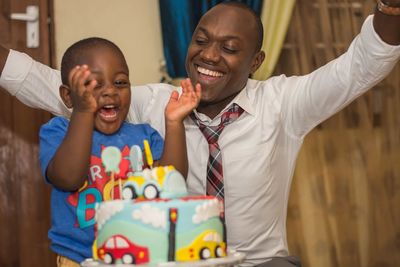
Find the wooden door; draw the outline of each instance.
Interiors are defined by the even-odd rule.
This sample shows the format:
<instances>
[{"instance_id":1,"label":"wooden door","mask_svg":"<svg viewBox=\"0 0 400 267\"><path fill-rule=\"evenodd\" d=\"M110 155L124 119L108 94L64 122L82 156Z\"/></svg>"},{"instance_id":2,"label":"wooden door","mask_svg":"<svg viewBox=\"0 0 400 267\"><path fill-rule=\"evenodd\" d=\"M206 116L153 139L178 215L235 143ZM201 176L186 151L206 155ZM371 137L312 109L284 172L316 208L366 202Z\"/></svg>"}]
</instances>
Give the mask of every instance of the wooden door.
<instances>
[{"instance_id":1,"label":"wooden door","mask_svg":"<svg viewBox=\"0 0 400 267\"><path fill-rule=\"evenodd\" d=\"M49 206L50 192L50 187L46 184L41 176L38 161L38 133L40 126L50 118L50 114L29 108L20 103L17 99L7 94L1 88L0 93L0 267L40 267L55 266L55 255L50 251L47 234L50 223L50 210ZM50 42L48 18L50 0L0 0L0 41L4 46L25 52L37 60L46 64L50 64ZM27 5L35 5L39 6L40 36L40 44L38 48L26 48L26 22L9 19L11 13L25 13Z\"/></svg>"}]
</instances>

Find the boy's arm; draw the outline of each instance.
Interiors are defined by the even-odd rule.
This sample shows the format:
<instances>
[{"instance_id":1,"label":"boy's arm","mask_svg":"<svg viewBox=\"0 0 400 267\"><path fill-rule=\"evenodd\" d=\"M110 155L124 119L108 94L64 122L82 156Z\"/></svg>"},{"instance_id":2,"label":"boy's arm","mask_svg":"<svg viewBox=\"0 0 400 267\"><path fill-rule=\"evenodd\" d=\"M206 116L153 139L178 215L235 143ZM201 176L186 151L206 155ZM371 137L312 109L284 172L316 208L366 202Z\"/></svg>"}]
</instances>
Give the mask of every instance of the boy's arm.
<instances>
[{"instance_id":1,"label":"boy's arm","mask_svg":"<svg viewBox=\"0 0 400 267\"><path fill-rule=\"evenodd\" d=\"M163 153L160 159L158 164L162 166L165 165L172 165L185 177L187 177L188 171L188 162L186 145L185 130L183 122L166 122L166 126L165 128L166 132L164 144L164 148Z\"/></svg>"},{"instance_id":2,"label":"boy's arm","mask_svg":"<svg viewBox=\"0 0 400 267\"><path fill-rule=\"evenodd\" d=\"M391 45L400 45L400 15L388 15L378 10L378 7L375 12L374 20L373 22L374 28L377 33L383 41ZM400 0L382 0L382 3L386 4L387 6L400 8Z\"/></svg>"},{"instance_id":3,"label":"boy's arm","mask_svg":"<svg viewBox=\"0 0 400 267\"><path fill-rule=\"evenodd\" d=\"M61 144L51 161L50 161L46 171L46 175L51 183L58 188L67 191L76 191L83 185L86 179L88 170L90 163L90 157L92 140L93 126L93 114L87 113L73 112L69 124L67 133Z\"/></svg>"},{"instance_id":4,"label":"boy's arm","mask_svg":"<svg viewBox=\"0 0 400 267\"><path fill-rule=\"evenodd\" d=\"M199 84L197 84L195 90L194 89L189 79L187 79L181 82L182 88L182 93L180 97L176 91L172 92L170 99L165 110L165 119L166 129L164 146L164 150L158 165L172 165L185 177L188 175L188 164L185 131L183 121L187 115L189 115L197 106L200 100L201 94L201 89Z\"/></svg>"},{"instance_id":5,"label":"boy's arm","mask_svg":"<svg viewBox=\"0 0 400 267\"><path fill-rule=\"evenodd\" d=\"M51 183L58 188L68 191L74 191L79 189L85 182L90 164L90 160L92 141L92 137L94 125L94 114L97 108L97 104L92 94L86 94L82 91L92 92L97 83L94 79L85 87L85 83L91 72L85 67L73 69L69 77L71 88L63 85L60 91L65 93L63 98L69 97L74 99L74 107L66 135L49 164L46 171L46 175Z\"/></svg>"}]
</instances>

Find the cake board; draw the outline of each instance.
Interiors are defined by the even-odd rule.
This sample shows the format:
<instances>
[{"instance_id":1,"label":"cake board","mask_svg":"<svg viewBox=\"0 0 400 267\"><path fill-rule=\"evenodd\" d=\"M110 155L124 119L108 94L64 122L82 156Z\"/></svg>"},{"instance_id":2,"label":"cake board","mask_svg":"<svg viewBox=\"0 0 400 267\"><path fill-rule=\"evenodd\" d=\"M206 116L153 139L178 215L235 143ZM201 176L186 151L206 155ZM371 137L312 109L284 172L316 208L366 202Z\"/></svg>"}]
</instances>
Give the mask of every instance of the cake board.
<instances>
[{"instance_id":1,"label":"cake board","mask_svg":"<svg viewBox=\"0 0 400 267\"><path fill-rule=\"evenodd\" d=\"M244 261L245 257L245 253L237 252L233 250L227 252L227 256L223 258L216 258L198 261L196 262L169 262L153 264L142 264L138 265L130 264L107 264L97 261L90 259L85 260L81 264L82 267L233 267L240 263Z\"/></svg>"}]
</instances>

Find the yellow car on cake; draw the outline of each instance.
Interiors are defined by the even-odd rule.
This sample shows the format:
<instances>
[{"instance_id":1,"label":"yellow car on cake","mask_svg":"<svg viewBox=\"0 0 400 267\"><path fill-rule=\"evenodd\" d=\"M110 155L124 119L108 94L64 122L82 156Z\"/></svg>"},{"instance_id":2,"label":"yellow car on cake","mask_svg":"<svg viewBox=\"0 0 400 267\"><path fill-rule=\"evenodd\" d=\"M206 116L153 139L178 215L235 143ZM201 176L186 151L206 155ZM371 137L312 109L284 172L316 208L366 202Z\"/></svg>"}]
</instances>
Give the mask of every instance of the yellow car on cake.
<instances>
[{"instance_id":1,"label":"yellow car on cake","mask_svg":"<svg viewBox=\"0 0 400 267\"><path fill-rule=\"evenodd\" d=\"M190 261L204 259L226 257L226 245L219 233L213 230L209 230L204 232L199 236L189 245L183 248L178 249L176 253L176 261Z\"/></svg>"},{"instance_id":2,"label":"yellow car on cake","mask_svg":"<svg viewBox=\"0 0 400 267\"><path fill-rule=\"evenodd\" d=\"M122 190L122 198L125 199L150 199L149 200L157 198L175 198L187 196L187 190L185 181L182 175L172 166L162 166L160 167L155 167L151 169L145 169L139 172L133 173L124 184Z\"/></svg>"}]
</instances>

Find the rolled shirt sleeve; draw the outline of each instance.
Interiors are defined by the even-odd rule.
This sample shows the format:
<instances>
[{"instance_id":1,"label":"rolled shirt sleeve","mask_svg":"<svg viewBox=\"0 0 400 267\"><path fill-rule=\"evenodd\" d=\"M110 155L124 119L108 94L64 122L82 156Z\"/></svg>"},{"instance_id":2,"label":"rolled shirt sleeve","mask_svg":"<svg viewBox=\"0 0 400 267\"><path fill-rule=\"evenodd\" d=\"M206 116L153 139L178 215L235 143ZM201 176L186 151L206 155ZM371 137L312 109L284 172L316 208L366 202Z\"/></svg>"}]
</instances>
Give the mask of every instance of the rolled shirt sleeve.
<instances>
[{"instance_id":1,"label":"rolled shirt sleeve","mask_svg":"<svg viewBox=\"0 0 400 267\"><path fill-rule=\"evenodd\" d=\"M291 77L287 79L280 77L275 78L274 86L288 88L281 91L282 115L286 131L291 135L302 138L315 126L343 108L356 98L374 86L388 75L400 58L400 46L392 46L382 41L373 28L373 16L371 15L365 20L360 34L354 39L349 48L344 54L328 63L310 74L300 77ZM284 87L281 83L285 83Z\"/></svg>"},{"instance_id":2,"label":"rolled shirt sleeve","mask_svg":"<svg viewBox=\"0 0 400 267\"><path fill-rule=\"evenodd\" d=\"M0 86L18 99L26 105L34 108L46 110L56 115L68 117L70 115L70 111L63 103L59 95L59 87L61 84L60 72L34 60L29 56L27 54L12 50L11 49L0 79Z\"/></svg>"},{"instance_id":3,"label":"rolled shirt sleeve","mask_svg":"<svg viewBox=\"0 0 400 267\"><path fill-rule=\"evenodd\" d=\"M2 87L12 95L17 97L24 104L34 108L46 110L58 116L69 117L71 112L63 103L59 95L59 86L62 85L60 72L32 59L29 55L11 49L0 79L0 86ZM165 133L164 110L172 90L180 90L179 88L166 84L150 84L142 86L132 86L132 91L131 104L127 119L127 121L135 123L149 123L160 132L163 137Z\"/></svg>"}]
</instances>

